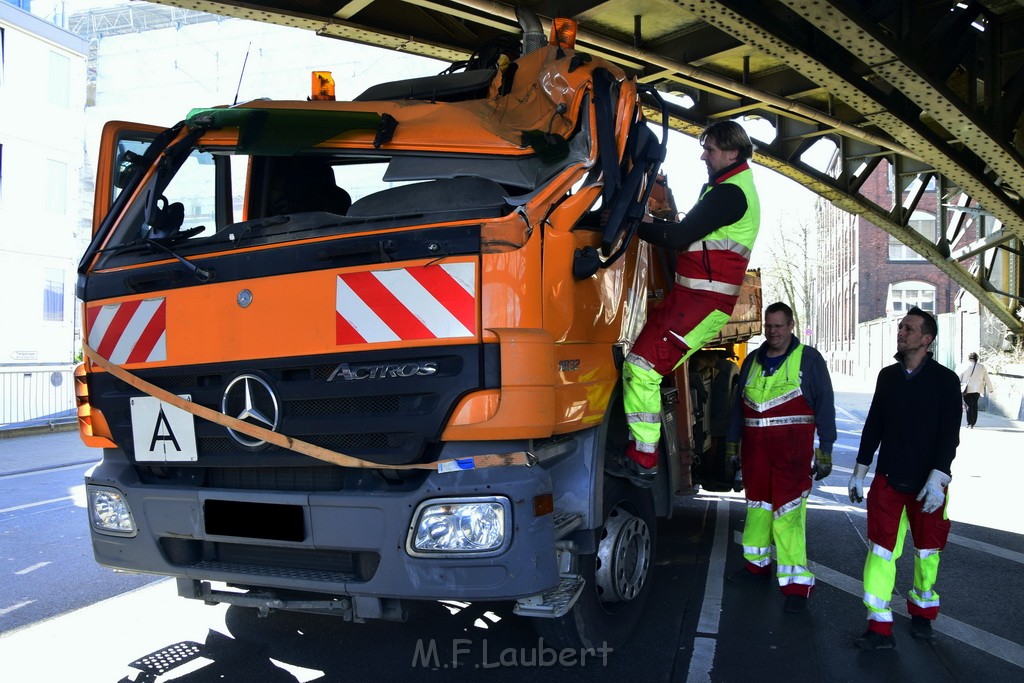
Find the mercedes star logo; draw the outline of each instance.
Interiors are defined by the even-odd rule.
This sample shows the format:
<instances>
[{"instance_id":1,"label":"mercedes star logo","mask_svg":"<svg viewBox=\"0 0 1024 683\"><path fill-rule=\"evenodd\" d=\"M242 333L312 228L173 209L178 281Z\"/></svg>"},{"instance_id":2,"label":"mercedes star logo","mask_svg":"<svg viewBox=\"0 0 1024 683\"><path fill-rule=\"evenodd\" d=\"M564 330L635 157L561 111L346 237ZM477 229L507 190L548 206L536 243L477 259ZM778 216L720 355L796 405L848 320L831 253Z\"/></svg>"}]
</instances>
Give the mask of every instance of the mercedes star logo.
<instances>
[{"instance_id":1,"label":"mercedes star logo","mask_svg":"<svg viewBox=\"0 0 1024 683\"><path fill-rule=\"evenodd\" d=\"M245 422L275 431L279 425L280 413L278 399L268 382L261 377L251 374L243 374L234 378L225 389L222 400L222 412ZM264 446L266 442L228 429L229 434L239 443L248 448L258 448Z\"/></svg>"}]
</instances>

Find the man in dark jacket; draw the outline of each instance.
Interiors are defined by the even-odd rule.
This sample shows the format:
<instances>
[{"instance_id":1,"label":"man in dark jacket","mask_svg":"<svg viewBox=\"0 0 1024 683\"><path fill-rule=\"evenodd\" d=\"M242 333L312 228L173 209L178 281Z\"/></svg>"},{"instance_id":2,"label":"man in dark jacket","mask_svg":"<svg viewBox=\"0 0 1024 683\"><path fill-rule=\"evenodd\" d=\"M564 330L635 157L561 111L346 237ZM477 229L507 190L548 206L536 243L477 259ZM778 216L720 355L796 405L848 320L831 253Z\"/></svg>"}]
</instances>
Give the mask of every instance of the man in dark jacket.
<instances>
[{"instance_id":1,"label":"man in dark jacket","mask_svg":"<svg viewBox=\"0 0 1024 683\"><path fill-rule=\"evenodd\" d=\"M878 448L879 457L867 503L867 517L869 550L864 569L864 603L868 611L868 630L853 643L862 650L889 649L895 647L891 601L896 575L896 561L901 553L906 530L910 528L915 548L913 585L907 596L907 607L912 619L911 636L925 640L933 637L932 621L938 616L940 600L934 589L940 557L951 527L945 512L946 488L951 479L950 468L958 446L961 398L957 374L934 360L928 349L938 334L935 317L914 306L898 324L896 364L881 369L863 431L855 469L848 486L851 502L862 502L865 476Z\"/></svg>"}]
</instances>

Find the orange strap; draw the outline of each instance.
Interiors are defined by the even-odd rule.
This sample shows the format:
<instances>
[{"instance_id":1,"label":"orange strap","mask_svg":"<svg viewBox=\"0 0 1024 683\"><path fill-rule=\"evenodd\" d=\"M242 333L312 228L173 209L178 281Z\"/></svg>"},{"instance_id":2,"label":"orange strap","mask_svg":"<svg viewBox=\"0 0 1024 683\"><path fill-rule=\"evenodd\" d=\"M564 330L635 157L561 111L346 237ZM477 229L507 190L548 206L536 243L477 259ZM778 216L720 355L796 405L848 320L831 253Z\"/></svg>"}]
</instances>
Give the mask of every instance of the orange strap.
<instances>
[{"instance_id":1,"label":"orange strap","mask_svg":"<svg viewBox=\"0 0 1024 683\"><path fill-rule=\"evenodd\" d=\"M522 451L503 454L488 454L428 463L417 463L401 465L382 464L364 460L340 453L260 427L181 398L142 379L105 359L83 341L83 349L86 356L104 370L139 390L164 402L199 417L271 444L340 466L349 467L396 470L418 469L445 472L500 466L519 465L532 465L534 460L529 453Z\"/></svg>"}]
</instances>

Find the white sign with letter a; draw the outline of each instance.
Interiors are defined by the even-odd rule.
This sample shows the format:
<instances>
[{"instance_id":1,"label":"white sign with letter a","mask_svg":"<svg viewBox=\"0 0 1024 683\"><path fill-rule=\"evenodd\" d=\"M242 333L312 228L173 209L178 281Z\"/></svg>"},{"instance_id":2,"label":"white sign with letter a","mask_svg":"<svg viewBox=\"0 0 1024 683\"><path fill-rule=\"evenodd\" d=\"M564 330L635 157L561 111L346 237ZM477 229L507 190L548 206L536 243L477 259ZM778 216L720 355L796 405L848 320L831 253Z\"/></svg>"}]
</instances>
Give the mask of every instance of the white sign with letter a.
<instances>
[{"instance_id":1,"label":"white sign with letter a","mask_svg":"<svg viewBox=\"0 0 1024 683\"><path fill-rule=\"evenodd\" d=\"M193 414L149 396L131 398L131 414L136 462L195 462L198 458ZM191 395L183 395L179 397L191 401Z\"/></svg>"}]
</instances>

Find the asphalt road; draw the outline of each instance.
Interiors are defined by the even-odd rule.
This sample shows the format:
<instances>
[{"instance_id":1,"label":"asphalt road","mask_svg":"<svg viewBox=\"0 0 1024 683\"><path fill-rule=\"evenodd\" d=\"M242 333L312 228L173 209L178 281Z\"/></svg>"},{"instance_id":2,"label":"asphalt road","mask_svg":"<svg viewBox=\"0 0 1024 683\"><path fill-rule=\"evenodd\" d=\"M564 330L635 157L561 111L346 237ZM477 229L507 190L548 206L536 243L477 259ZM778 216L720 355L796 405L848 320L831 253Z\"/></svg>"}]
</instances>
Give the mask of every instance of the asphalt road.
<instances>
[{"instance_id":1,"label":"asphalt road","mask_svg":"<svg viewBox=\"0 0 1024 683\"><path fill-rule=\"evenodd\" d=\"M408 622L355 624L316 615L278 613L260 620L250 611L177 598L174 582L119 575L93 565L79 489L84 466L51 469L60 464L94 459L73 433L0 439L0 660L5 679L49 681L337 681L364 678L487 680L816 681L1018 681L1024 676L1024 571L1024 525L1015 484L1024 478L1024 425L982 414L978 429L963 432L950 501L953 534L943 556L938 587L944 605L933 643L912 640L902 598L910 582L910 546L898 564L896 650L870 653L854 651L850 643L865 627L859 578L866 550L864 508L848 503L846 486L869 396L848 391L838 395L841 436L835 451L835 470L810 497L808 545L817 583L806 614L784 614L781 595L771 584L732 584L722 578L742 561L738 538L745 510L740 494L707 494L677 499L673 518L659 522L654 588L644 622L629 643L614 653L558 651L539 640L528 622L513 615L508 604L426 603L412 606Z\"/></svg>"},{"instance_id":2,"label":"asphalt road","mask_svg":"<svg viewBox=\"0 0 1024 683\"><path fill-rule=\"evenodd\" d=\"M92 554L87 516L85 512L83 475L88 466L72 465L0 477L0 620L0 632L8 631L82 607L153 582L157 578L137 575L118 574L96 564ZM0 454L6 444L0 440Z\"/></svg>"}]
</instances>

